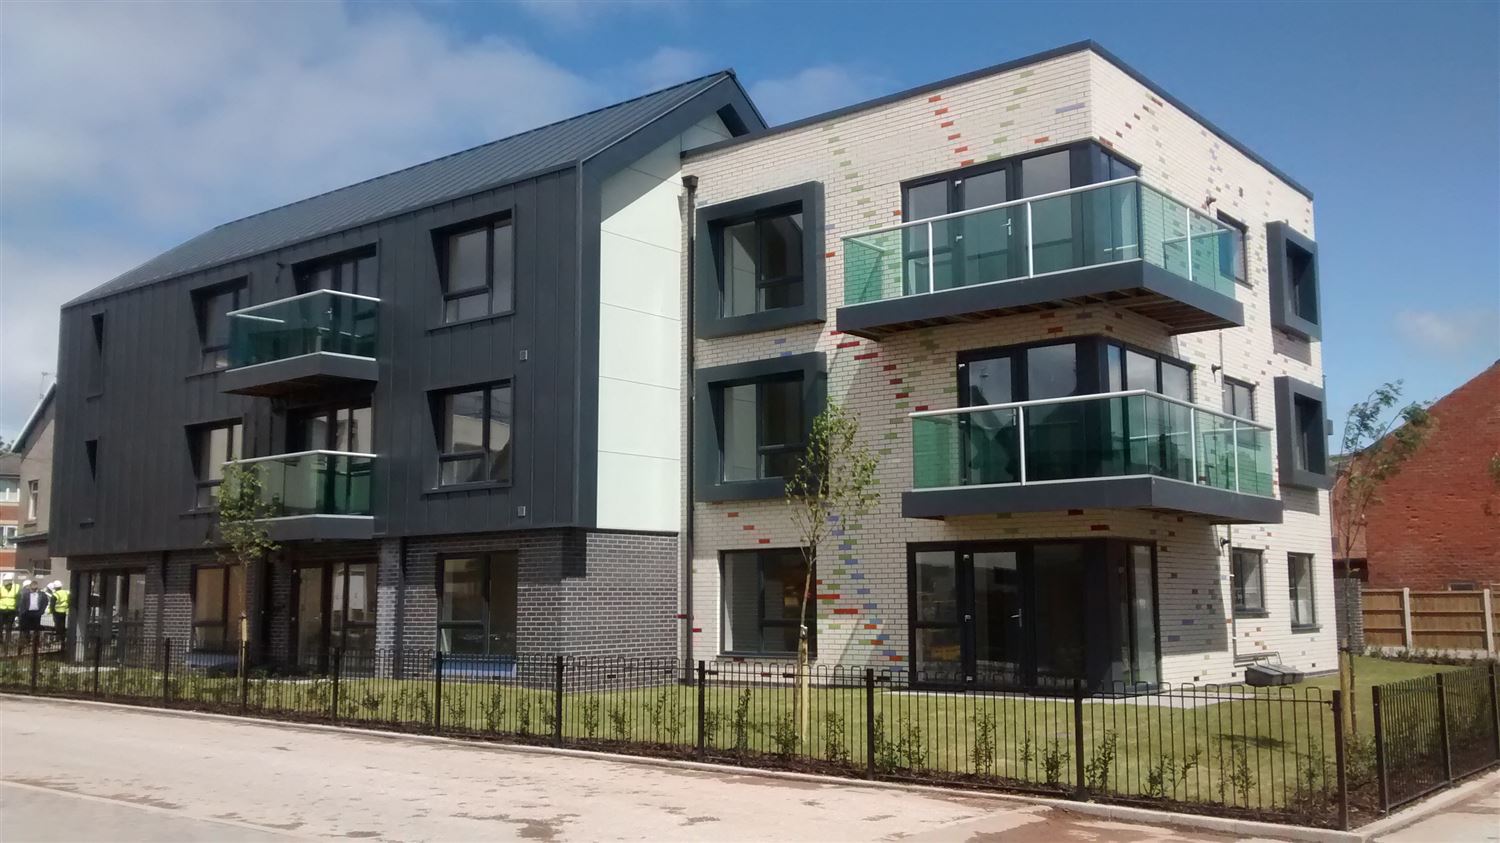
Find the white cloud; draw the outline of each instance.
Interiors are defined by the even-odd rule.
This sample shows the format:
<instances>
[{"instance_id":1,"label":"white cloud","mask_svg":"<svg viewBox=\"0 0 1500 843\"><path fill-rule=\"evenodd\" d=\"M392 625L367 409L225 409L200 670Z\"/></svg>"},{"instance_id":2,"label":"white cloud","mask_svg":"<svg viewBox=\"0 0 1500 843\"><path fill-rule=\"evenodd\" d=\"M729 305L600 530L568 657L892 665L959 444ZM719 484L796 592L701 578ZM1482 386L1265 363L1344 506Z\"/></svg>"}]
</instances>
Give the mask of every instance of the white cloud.
<instances>
[{"instance_id":1,"label":"white cloud","mask_svg":"<svg viewBox=\"0 0 1500 843\"><path fill-rule=\"evenodd\" d=\"M1495 311L1473 311L1443 312L1415 309L1403 309L1394 316L1394 325L1397 335L1416 351L1431 355L1452 356L1463 354L1487 341L1490 353L1500 353L1500 314Z\"/></svg>"},{"instance_id":2,"label":"white cloud","mask_svg":"<svg viewBox=\"0 0 1500 843\"><path fill-rule=\"evenodd\" d=\"M629 72L633 79L637 80L642 91L652 91L678 84L704 75L714 69L709 56L701 51L669 46L660 48L647 58L630 68Z\"/></svg>"},{"instance_id":3,"label":"white cloud","mask_svg":"<svg viewBox=\"0 0 1500 843\"><path fill-rule=\"evenodd\" d=\"M27 415L41 371L55 370L57 306L160 251L222 222L594 108L626 87L617 79L599 85L564 69L511 38L466 38L406 8L327 4L92 3L87 5L10 3L0 33L0 190L0 430L12 435ZM661 67L686 60L686 55L653 56Z\"/></svg>"},{"instance_id":4,"label":"white cloud","mask_svg":"<svg viewBox=\"0 0 1500 843\"><path fill-rule=\"evenodd\" d=\"M754 83L749 89L752 98L774 125L854 104L877 95L885 86L885 80L879 76L848 65L824 64L806 68L791 76L764 80Z\"/></svg>"},{"instance_id":5,"label":"white cloud","mask_svg":"<svg viewBox=\"0 0 1500 843\"><path fill-rule=\"evenodd\" d=\"M618 13L664 13L679 17L687 14L690 4L682 0L520 0L519 6L535 17L559 28L568 29L583 29L599 23L606 17Z\"/></svg>"}]
</instances>

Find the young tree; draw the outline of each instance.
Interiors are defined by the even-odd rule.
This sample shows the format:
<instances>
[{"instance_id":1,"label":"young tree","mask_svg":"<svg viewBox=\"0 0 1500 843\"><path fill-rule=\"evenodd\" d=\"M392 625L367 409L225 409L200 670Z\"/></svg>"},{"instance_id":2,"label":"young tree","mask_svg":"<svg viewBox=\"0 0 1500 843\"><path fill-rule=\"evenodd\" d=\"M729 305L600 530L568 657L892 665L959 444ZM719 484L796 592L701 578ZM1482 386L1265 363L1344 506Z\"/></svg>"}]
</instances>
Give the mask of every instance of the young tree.
<instances>
[{"instance_id":1,"label":"young tree","mask_svg":"<svg viewBox=\"0 0 1500 843\"><path fill-rule=\"evenodd\" d=\"M878 458L858 441L859 421L838 404L830 402L814 420L805 451L793 475L786 483L786 500L799 536L804 564L804 579L800 602L794 716L800 741L806 742L809 732L809 607L813 600L814 573L822 545L832 534L835 526L844 527L850 518L861 516L871 508L879 497L874 488Z\"/></svg>"},{"instance_id":2,"label":"young tree","mask_svg":"<svg viewBox=\"0 0 1500 843\"><path fill-rule=\"evenodd\" d=\"M227 564L241 566L241 612L238 621L239 639L238 676L243 680L247 669L248 625L248 608L250 604L250 570L252 564L280 548L270 537L263 520L279 514L278 504L265 496L260 463L247 464L229 464L225 466L222 481L218 489L217 508L220 543L213 543L218 557Z\"/></svg>"},{"instance_id":3,"label":"young tree","mask_svg":"<svg viewBox=\"0 0 1500 843\"><path fill-rule=\"evenodd\" d=\"M1337 461L1333 492L1335 529L1346 578L1350 576L1349 562L1366 526L1366 516L1371 505L1378 502L1380 486L1396 473L1425 440L1435 423L1423 403L1409 403L1392 412L1401 403L1402 381L1379 386L1363 401L1352 406L1346 418L1341 443L1341 458ZM1346 588L1343 595L1346 621L1340 645L1341 686L1348 701L1349 727L1353 734L1358 735L1357 707L1354 703L1355 669L1350 629L1354 613L1361 610L1353 599L1352 590Z\"/></svg>"}]
</instances>

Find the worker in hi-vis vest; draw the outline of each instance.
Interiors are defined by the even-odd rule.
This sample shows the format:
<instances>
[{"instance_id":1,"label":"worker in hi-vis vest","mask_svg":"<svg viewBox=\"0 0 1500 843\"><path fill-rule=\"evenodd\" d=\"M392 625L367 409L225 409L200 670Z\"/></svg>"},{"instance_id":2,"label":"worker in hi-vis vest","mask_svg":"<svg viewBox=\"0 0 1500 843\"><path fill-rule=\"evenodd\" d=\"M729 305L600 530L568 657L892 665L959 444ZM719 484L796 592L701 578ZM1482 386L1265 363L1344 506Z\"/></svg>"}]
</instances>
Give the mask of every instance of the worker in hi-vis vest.
<instances>
[{"instance_id":1,"label":"worker in hi-vis vest","mask_svg":"<svg viewBox=\"0 0 1500 843\"><path fill-rule=\"evenodd\" d=\"M51 610L54 623L54 632L60 644L64 641L67 628L67 618L70 602L70 592L61 581L55 580L49 585L52 601Z\"/></svg>"},{"instance_id":2,"label":"worker in hi-vis vest","mask_svg":"<svg viewBox=\"0 0 1500 843\"><path fill-rule=\"evenodd\" d=\"M0 572L0 642L8 643L12 629L16 619L18 600L22 587L17 583L13 572Z\"/></svg>"}]
</instances>

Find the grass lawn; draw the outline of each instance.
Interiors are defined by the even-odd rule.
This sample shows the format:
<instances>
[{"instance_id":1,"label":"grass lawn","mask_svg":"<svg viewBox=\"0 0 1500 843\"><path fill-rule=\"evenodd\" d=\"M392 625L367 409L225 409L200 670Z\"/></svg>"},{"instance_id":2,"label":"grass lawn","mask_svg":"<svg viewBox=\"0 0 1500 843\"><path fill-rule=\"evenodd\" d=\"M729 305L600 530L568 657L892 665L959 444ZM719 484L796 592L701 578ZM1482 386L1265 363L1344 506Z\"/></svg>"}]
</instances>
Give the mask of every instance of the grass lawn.
<instances>
[{"instance_id":1,"label":"grass lawn","mask_svg":"<svg viewBox=\"0 0 1500 843\"><path fill-rule=\"evenodd\" d=\"M1430 664L1387 659L1371 656L1357 656L1353 659L1355 676L1354 701L1357 708L1357 720L1360 734L1367 737L1371 734L1373 713L1371 687L1432 675L1436 673L1466 670L1468 666ZM1297 687L1320 688L1326 695L1340 688L1340 677L1337 673L1310 680Z\"/></svg>"}]
</instances>

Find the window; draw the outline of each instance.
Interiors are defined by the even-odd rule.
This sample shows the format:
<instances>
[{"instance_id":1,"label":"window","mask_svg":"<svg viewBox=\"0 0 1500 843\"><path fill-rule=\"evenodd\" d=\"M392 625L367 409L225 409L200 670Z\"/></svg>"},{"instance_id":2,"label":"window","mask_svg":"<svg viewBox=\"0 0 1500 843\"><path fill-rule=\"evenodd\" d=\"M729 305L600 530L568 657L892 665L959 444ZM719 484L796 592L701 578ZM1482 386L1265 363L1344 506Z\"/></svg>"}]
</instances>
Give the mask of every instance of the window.
<instances>
[{"instance_id":1,"label":"window","mask_svg":"<svg viewBox=\"0 0 1500 843\"><path fill-rule=\"evenodd\" d=\"M91 336L92 340L87 376L87 395L95 395L102 393L104 384L104 367L105 317L103 313L96 313L91 316Z\"/></svg>"},{"instance_id":2,"label":"window","mask_svg":"<svg viewBox=\"0 0 1500 843\"><path fill-rule=\"evenodd\" d=\"M196 316L199 330L201 354L201 371L210 371L227 367L229 362L230 328L228 313L239 308L244 282L238 282L232 285L222 285L195 291L194 295Z\"/></svg>"},{"instance_id":3,"label":"window","mask_svg":"<svg viewBox=\"0 0 1500 843\"><path fill-rule=\"evenodd\" d=\"M694 487L697 500L743 500L781 497L786 480L794 474L804 449L811 421L821 410L825 391L824 354L811 353L698 370L695 374L695 480Z\"/></svg>"},{"instance_id":4,"label":"window","mask_svg":"<svg viewBox=\"0 0 1500 843\"><path fill-rule=\"evenodd\" d=\"M1236 616L1265 614L1263 556L1261 551L1236 548L1231 551L1233 608Z\"/></svg>"},{"instance_id":5,"label":"window","mask_svg":"<svg viewBox=\"0 0 1500 843\"><path fill-rule=\"evenodd\" d=\"M357 405L301 411L290 415L288 422L288 453L315 450L360 453L371 453L373 449L372 409L366 402Z\"/></svg>"},{"instance_id":6,"label":"window","mask_svg":"<svg viewBox=\"0 0 1500 843\"><path fill-rule=\"evenodd\" d=\"M752 219L723 226L719 232L722 261L721 280L721 316L732 317L799 305L802 301L803 218L800 210L785 208L763 213Z\"/></svg>"},{"instance_id":7,"label":"window","mask_svg":"<svg viewBox=\"0 0 1500 843\"><path fill-rule=\"evenodd\" d=\"M34 479L28 481L27 500L27 521L35 521L38 517L40 505L40 497L39 480Z\"/></svg>"},{"instance_id":8,"label":"window","mask_svg":"<svg viewBox=\"0 0 1500 843\"><path fill-rule=\"evenodd\" d=\"M375 250L371 248L341 256L310 262L298 266L296 273L296 285L300 294L318 290L331 290L373 297L378 297L377 276L378 263Z\"/></svg>"},{"instance_id":9,"label":"window","mask_svg":"<svg viewBox=\"0 0 1500 843\"><path fill-rule=\"evenodd\" d=\"M1447 585L1447 590L1452 591L1473 591L1477 590L1477 583L1474 581L1457 581L1451 582Z\"/></svg>"},{"instance_id":10,"label":"window","mask_svg":"<svg viewBox=\"0 0 1500 843\"><path fill-rule=\"evenodd\" d=\"M1313 627L1316 623L1316 618L1314 598L1314 558L1311 554L1289 553L1288 557L1289 567L1288 575L1291 609L1291 621L1293 629Z\"/></svg>"},{"instance_id":11,"label":"window","mask_svg":"<svg viewBox=\"0 0 1500 843\"><path fill-rule=\"evenodd\" d=\"M797 549L725 552L721 562L723 651L734 654L792 656L797 652L806 569L802 551ZM807 616L810 653L815 651L817 621L815 600L809 600Z\"/></svg>"},{"instance_id":12,"label":"window","mask_svg":"<svg viewBox=\"0 0 1500 843\"><path fill-rule=\"evenodd\" d=\"M517 602L517 559L513 553L494 553L476 556L442 558L438 561L439 605L438 635L440 651L450 654L486 656L513 656L517 655L516 636Z\"/></svg>"},{"instance_id":13,"label":"window","mask_svg":"<svg viewBox=\"0 0 1500 843\"><path fill-rule=\"evenodd\" d=\"M1192 368L1172 358L1123 346L1115 343L1106 345L1106 357L1108 372L1108 391L1145 390L1158 393L1184 401L1192 401Z\"/></svg>"},{"instance_id":14,"label":"window","mask_svg":"<svg viewBox=\"0 0 1500 843\"><path fill-rule=\"evenodd\" d=\"M1306 340L1319 340L1321 333L1316 243L1298 233L1284 222L1274 222L1267 226L1268 269L1271 286L1272 322L1273 326Z\"/></svg>"},{"instance_id":15,"label":"window","mask_svg":"<svg viewBox=\"0 0 1500 843\"><path fill-rule=\"evenodd\" d=\"M1324 390L1290 377L1278 377L1274 379L1278 473L1282 484L1291 487L1309 489L1329 489L1331 485L1327 451L1327 424L1325 414Z\"/></svg>"},{"instance_id":16,"label":"window","mask_svg":"<svg viewBox=\"0 0 1500 843\"><path fill-rule=\"evenodd\" d=\"M452 323L510 311L513 307L514 269L513 229L509 218L446 233L441 239L441 260L444 300L443 318L445 323Z\"/></svg>"},{"instance_id":17,"label":"window","mask_svg":"<svg viewBox=\"0 0 1500 843\"><path fill-rule=\"evenodd\" d=\"M9 548L14 546L16 537L18 533L18 527L14 525L5 525L0 527L0 548Z\"/></svg>"},{"instance_id":18,"label":"window","mask_svg":"<svg viewBox=\"0 0 1500 843\"><path fill-rule=\"evenodd\" d=\"M720 479L729 482L792 477L804 448L804 414L802 404L803 385L800 375L790 375L771 380L721 386L716 397L720 434Z\"/></svg>"},{"instance_id":19,"label":"window","mask_svg":"<svg viewBox=\"0 0 1500 843\"><path fill-rule=\"evenodd\" d=\"M0 502L7 503L16 503L20 501L19 482L18 478L5 477L0 479Z\"/></svg>"},{"instance_id":20,"label":"window","mask_svg":"<svg viewBox=\"0 0 1500 843\"><path fill-rule=\"evenodd\" d=\"M822 320L824 315L822 197L822 184L812 182L698 209L695 264L695 326L698 336L708 338L759 331Z\"/></svg>"},{"instance_id":21,"label":"window","mask_svg":"<svg viewBox=\"0 0 1500 843\"><path fill-rule=\"evenodd\" d=\"M193 624L192 643L195 650L223 651L239 645L239 620L244 611L244 565L230 566L202 567L194 569L193 596Z\"/></svg>"},{"instance_id":22,"label":"window","mask_svg":"<svg viewBox=\"0 0 1500 843\"><path fill-rule=\"evenodd\" d=\"M1231 248L1219 250L1221 275L1232 276L1238 283L1249 285L1246 267L1246 239L1247 229L1244 224L1222 212L1217 212L1217 220L1228 227L1227 237Z\"/></svg>"},{"instance_id":23,"label":"window","mask_svg":"<svg viewBox=\"0 0 1500 843\"><path fill-rule=\"evenodd\" d=\"M86 460L90 478L97 480L98 472L98 463L97 459L98 453L98 439L85 440Z\"/></svg>"},{"instance_id":24,"label":"window","mask_svg":"<svg viewBox=\"0 0 1500 843\"><path fill-rule=\"evenodd\" d=\"M213 507L217 500L219 486L223 481L224 463L240 459L241 451L242 425L236 421L218 425L200 427L192 430L191 435L196 486L195 508L206 509Z\"/></svg>"},{"instance_id":25,"label":"window","mask_svg":"<svg viewBox=\"0 0 1500 843\"><path fill-rule=\"evenodd\" d=\"M439 486L479 483L505 483L511 480L512 457L511 438L513 411L511 386L507 384L473 388L441 394L438 398L439 436Z\"/></svg>"},{"instance_id":26,"label":"window","mask_svg":"<svg viewBox=\"0 0 1500 843\"><path fill-rule=\"evenodd\" d=\"M1254 387L1249 384L1225 377L1222 382L1222 408L1225 413L1239 418L1251 420L1255 420Z\"/></svg>"}]
</instances>

